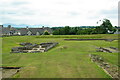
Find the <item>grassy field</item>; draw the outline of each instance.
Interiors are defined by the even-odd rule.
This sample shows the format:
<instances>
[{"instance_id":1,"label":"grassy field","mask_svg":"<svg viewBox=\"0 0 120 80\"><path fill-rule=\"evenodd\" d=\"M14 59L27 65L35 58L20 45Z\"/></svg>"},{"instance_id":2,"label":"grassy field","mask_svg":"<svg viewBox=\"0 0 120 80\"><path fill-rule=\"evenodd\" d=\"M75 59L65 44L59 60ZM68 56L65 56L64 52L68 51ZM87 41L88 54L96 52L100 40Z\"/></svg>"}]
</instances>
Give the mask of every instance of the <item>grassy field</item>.
<instances>
[{"instance_id":1,"label":"grassy field","mask_svg":"<svg viewBox=\"0 0 120 80\"><path fill-rule=\"evenodd\" d=\"M89 54L96 54L102 56L105 60L111 64L119 66L118 65L118 53L110 53L100 52L96 52L96 47L108 47L112 46L114 47L118 47L118 40L112 41L113 42L101 41L64 41L64 39L69 38L78 38L82 39L91 38L101 38L117 39L118 37L118 35L112 34L109 34L105 35L73 35L51 36L53 35L47 36L19 36L3 37L2 52L3 64L1 65L6 66L19 66L23 67L19 73L12 77L23 78L109 78L110 76L106 74L103 70L90 60ZM12 47L15 47L20 45L18 44L22 42L40 43L47 42L59 42L59 45L52 49L47 52L43 53L15 53L11 54L10 51ZM67 48L62 48L65 47Z\"/></svg>"}]
</instances>

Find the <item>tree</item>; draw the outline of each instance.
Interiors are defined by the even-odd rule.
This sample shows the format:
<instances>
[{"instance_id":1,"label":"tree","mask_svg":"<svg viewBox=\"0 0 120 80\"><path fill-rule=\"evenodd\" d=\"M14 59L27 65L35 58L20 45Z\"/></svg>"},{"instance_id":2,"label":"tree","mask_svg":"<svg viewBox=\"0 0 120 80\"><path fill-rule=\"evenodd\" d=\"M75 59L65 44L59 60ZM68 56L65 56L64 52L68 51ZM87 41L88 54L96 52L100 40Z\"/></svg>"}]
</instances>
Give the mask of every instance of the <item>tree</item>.
<instances>
[{"instance_id":1,"label":"tree","mask_svg":"<svg viewBox=\"0 0 120 80\"><path fill-rule=\"evenodd\" d=\"M92 30L92 34L104 34L108 31L105 31L102 27L98 26L96 26L96 28Z\"/></svg>"},{"instance_id":2,"label":"tree","mask_svg":"<svg viewBox=\"0 0 120 80\"><path fill-rule=\"evenodd\" d=\"M60 32L58 28L57 30L55 30L53 31L53 35L60 35Z\"/></svg>"},{"instance_id":3,"label":"tree","mask_svg":"<svg viewBox=\"0 0 120 80\"><path fill-rule=\"evenodd\" d=\"M65 30L66 29L62 28L60 29L59 30L59 34L62 35L66 35Z\"/></svg>"},{"instance_id":4,"label":"tree","mask_svg":"<svg viewBox=\"0 0 120 80\"><path fill-rule=\"evenodd\" d=\"M69 35L70 29L70 27L69 26L65 26L64 29L65 35Z\"/></svg>"},{"instance_id":5,"label":"tree","mask_svg":"<svg viewBox=\"0 0 120 80\"><path fill-rule=\"evenodd\" d=\"M71 29L70 27L69 34L72 35L76 35L78 30L79 30L78 27L72 27Z\"/></svg>"},{"instance_id":6,"label":"tree","mask_svg":"<svg viewBox=\"0 0 120 80\"><path fill-rule=\"evenodd\" d=\"M8 25L8 28L11 28L11 25Z\"/></svg>"},{"instance_id":7,"label":"tree","mask_svg":"<svg viewBox=\"0 0 120 80\"><path fill-rule=\"evenodd\" d=\"M70 27L68 26L66 26L55 30L53 33L55 35L69 35Z\"/></svg>"},{"instance_id":8,"label":"tree","mask_svg":"<svg viewBox=\"0 0 120 80\"><path fill-rule=\"evenodd\" d=\"M48 31L46 31L45 30L44 35L50 35Z\"/></svg>"},{"instance_id":9,"label":"tree","mask_svg":"<svg viewBox=\"0 0 120 80\"><path fill-rule=\"evenodd\" d=\"M76 33L75 28L71 28L69 32L70 35L75 35Z\"/></svg>"},{"instance_id":10,"label":"tree","mask_svg":"<svg viewBox=\"0 0 120 80\"><path fill-rule=\"evenodd\" d=\"M114 29L110 21L111 20L105 19L103 19L102 23L98 28L97 26L97 30L102 30L98 33L106 34L110 32L113 32L114 30Z\"/></svg>"}]
</instances>

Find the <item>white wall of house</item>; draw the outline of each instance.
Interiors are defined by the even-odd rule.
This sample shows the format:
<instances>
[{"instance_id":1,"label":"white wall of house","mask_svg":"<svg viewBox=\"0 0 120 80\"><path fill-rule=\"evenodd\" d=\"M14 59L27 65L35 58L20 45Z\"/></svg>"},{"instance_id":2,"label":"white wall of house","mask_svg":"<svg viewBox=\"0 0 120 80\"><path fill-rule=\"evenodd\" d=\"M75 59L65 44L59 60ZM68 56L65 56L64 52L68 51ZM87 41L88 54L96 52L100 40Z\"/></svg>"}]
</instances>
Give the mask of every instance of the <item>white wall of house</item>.
<instances>
[{"instance_id":1,"label":"white wall of house","mask_svg":"<svg viewBox=\"0 0 120 80\"><path fill-rule=\"evenodd\" d=\"M8 33L8 35L11 35L11 33Z\"/></svg>"},{"instance_id":2,"label":"white wall of house","mask_svg":"<svg viewBox=\"0 0 120 80\"><path fill-rule=\"evenodd\" d=\"M113 33L116 34L120 34L120 33L117 28L116 32Z\"/></svg>"},{"instance_id":3,"label":"white wall of house","mask_svg":"<svg viewBox=\"0 0 120 80\"><path fill-rule=\"evenodd\" d=\"M32 33L33 32L29 31L28 30L27 35L32 35Z\"/></svg>"},{"instance_id":4,"label":"white wall of house","mask_svg":"<svg viewBox=\"0 0 120 80\"><path fill-rule=\"evenodd\" d=\"M40 33L38 32L36 32L36 35L40 35Z\"/></svg>"},{"instance_id":5,"label":"white wall of house","mask_svg":"<svg viewBox=\"0 0 120 80\"><path fill-rule=\"evenodd\" d=\"M21 33L19 32L16 34L21 35Z\"/></svg>"},{"instance_id":6,"label":"white wall of house","mask_svg":"<svg viewBox=\"0 0 120 80\"><path fill-rule=\"evenodd\" d=\"M21 35L21 33L19 32L15 32L14 35Z\"/></svg>"}]
</instances>

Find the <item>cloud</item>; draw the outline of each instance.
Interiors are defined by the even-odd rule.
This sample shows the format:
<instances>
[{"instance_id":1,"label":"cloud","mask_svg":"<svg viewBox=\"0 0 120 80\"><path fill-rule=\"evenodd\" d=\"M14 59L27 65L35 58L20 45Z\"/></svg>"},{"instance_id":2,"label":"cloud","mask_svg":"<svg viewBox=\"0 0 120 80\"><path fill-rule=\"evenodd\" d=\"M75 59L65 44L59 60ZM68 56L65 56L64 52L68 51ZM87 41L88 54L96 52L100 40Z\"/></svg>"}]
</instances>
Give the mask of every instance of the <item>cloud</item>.
<instances>
[{"instance_id":1,"label":"cloud","mask_svg":"<svg viewBox=\"0 0 120 80\"><path fill-rule=\"evenodd\" d=\"M14 6L18 6L23 5L28 3L29 2L19 1L14 1L16 2L12 2L11 5Z\"/></svg>"},{"instance_id":2,"label":"cloud","mask_svg":"<svg viewBox=\"0 0 120 80\"><path fill-rule=\"evenodd\" d=\"M116 16L118 0L114 1L116 0L1 0L0 6L1 4L0 11L0 15L2 15L2 19L4 20L0 20L0 23L4 23L3 24L10 22L8 23L21 24L36 24L36 25L40 24L54 26L63 26L67 25L72 26L76 26L93 25L97 25L96 22L101 19L105 18L109 18L113 25L117 25L117 16Z\"/></svg>"}]
</instances>

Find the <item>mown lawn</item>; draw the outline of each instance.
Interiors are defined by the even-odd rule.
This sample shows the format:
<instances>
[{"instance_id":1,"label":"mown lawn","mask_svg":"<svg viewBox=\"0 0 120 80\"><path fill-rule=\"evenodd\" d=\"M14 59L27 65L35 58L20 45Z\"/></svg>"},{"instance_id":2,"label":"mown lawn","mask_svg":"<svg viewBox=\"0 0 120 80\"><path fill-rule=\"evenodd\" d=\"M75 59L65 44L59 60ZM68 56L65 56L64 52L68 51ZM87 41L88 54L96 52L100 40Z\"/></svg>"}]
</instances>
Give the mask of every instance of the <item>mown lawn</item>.
<instances>
[{"instance_id":1,"label":"mown lawn","mask_svg":"<svg viewBox=\"0 0 120 80\"><path fill-rule=\"evenodd\" d=\"M114 42L100 41L64 41L64 39L69 38L108 38L110 39L115 38L113 39L117 38L117 35L112 34L109 34L105 35L79 35L75 36L71 35L64 36L66 35L58 36L17 36L5 37L3 38L2 51L3 66L19 66L23 67L19 73L12 77L23 78L109 78L109 74L108 76L103 70L90 60L89 54L96 54L102 56L108 62L114 65L118 65L118 53L110 53L100 52L96 52L96 47L108 47L112 46L114 47L118 47L118 40L112 41ZM47 52L43 53L10 53L11 48L14 47L19 46L19 42L20 44L22 42L40 43L47 42L59 42L59 45L52 49ZM67 48L62 48L65 47Z\"/></svg>"}]
</instances>

